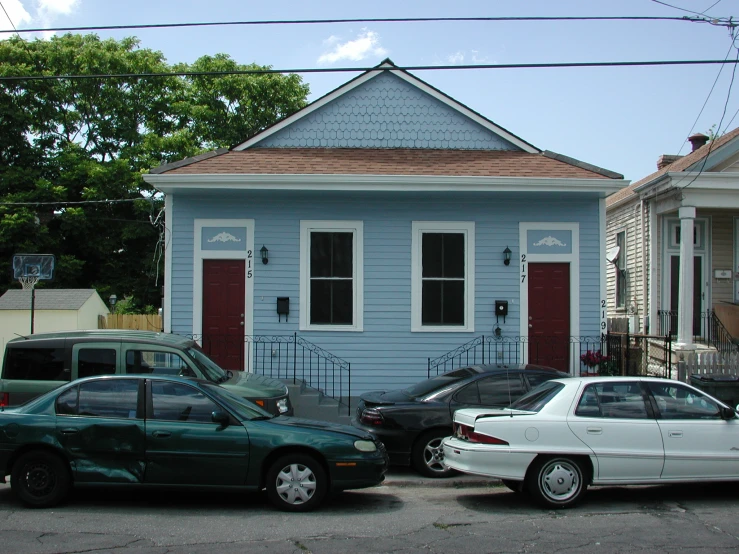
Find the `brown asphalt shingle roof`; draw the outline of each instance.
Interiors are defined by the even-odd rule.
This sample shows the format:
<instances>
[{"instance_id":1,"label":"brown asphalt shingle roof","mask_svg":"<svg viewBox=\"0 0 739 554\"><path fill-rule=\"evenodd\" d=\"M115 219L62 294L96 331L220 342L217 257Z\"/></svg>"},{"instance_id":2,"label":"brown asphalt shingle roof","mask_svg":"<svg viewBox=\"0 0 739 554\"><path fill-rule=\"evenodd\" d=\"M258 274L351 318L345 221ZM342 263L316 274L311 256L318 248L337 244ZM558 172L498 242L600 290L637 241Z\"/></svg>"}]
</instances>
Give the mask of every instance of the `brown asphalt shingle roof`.
<instances>
[{"instance_id":1,"label":"brown asphalt shingle roof","mask_svg":"<svg viewBox=\"0 0 739 554\"><path fill-rule=\"evenodd\" d=\"M607 197L606 202L607 207L615 204L631 196L635 195L634 190L640 186L655 179L660 176L668 172L680 172L685 170L697 162L704 158L711 152L715 152L721 147L739 135L739 127L725 134L719 138L706 144L695 151L677 160L671 164L657 171L621 190Z\"/></svg>"},{"instance_id":2,"label":"brown asphalt shingle roof","mask_svg":"<svg viewBox=\"0 0 739 554\"><path fill-rule=\"evenodd\" d=\"M241 151L230 151L167 170L163 167L161 172L170 175L199 174L321 174L467 176L488 176L583 179L608 177L593 171L554 159L545 155L514 151L466 150L334 148L254 148Z\"/></svg>"}]
</instances>

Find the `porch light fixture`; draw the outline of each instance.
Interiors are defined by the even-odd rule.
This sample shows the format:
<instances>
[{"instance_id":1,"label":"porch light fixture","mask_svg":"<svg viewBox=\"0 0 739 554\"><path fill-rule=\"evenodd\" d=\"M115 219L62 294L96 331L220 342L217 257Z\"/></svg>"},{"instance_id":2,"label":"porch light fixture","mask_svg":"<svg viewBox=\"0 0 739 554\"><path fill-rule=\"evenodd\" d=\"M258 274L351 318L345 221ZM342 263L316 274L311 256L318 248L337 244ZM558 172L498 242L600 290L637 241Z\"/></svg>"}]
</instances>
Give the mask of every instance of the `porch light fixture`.
<instances>
[{"instance_id":1,"label":"porch light fixture","mask_svg":"<svg viewBox=\"0 0 739 554\"><path fill-rule=\"evenodd\" d=\"M263 245L260 250L261 259L263 264L267 264L268 262L268 249Z\"/></svg>"},{"instance_id":2,"label":"porch light fixture","mask_svg":"<svg viewBox=\"0 0 739 554\"><path fill-rule=\"evenodd\" d=\"M111 310L115 305L117 300L117 296L115 294L111 294L109 298L109 303L111 307Z\"/></svg>"},{"instance_id":3,"label":"porch light fixture","mask_svg":"<svg viewBox=\"0 0 739 554\"><path fill-rule=\"evenodd\" d=\"M512 251L507 246L503 252L504 258L504 265L508 266L509 265L510 265Z\"/></svg>"}]
</instances>

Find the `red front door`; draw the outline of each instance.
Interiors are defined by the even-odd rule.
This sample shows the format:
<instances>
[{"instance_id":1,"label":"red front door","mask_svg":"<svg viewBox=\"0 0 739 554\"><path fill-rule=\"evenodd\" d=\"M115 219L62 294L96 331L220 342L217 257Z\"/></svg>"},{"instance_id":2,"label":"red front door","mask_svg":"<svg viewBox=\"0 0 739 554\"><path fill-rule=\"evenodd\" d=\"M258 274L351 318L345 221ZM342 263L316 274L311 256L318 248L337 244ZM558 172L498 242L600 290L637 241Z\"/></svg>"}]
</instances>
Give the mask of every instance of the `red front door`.
<instances>
[{"instance_id":1,"label":"red front door","mask_svg":"<svg viewBox=\"0 0 739 554\"><path fill-rule=\"evenodd\" d=\"M203 260L203 304L202 309L203 349L214 361L224 369L237 370L244 370L245 264L244 260Z\"/></svg>"},{"instance_id":2,"label":"red front door","mask_svg":"<svg viewBox=\"0 0 739 554\"><path fill-rule=\"evenodd\" d=\"M530 263L528 292L529 306L529 363L533 363L550 366L568 373L570 369L569 351L570 321L570 279L568 263Z\"/></svg>"}]
</instances>

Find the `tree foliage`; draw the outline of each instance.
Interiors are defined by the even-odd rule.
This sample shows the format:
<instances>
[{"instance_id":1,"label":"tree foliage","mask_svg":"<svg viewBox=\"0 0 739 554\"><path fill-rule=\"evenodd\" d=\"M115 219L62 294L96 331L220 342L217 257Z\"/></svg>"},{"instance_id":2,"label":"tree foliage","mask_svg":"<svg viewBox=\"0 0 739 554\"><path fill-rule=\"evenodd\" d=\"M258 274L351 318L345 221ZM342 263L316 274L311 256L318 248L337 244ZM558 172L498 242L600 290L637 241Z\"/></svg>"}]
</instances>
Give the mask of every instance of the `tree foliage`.
<instances>
[{"instance_id":1,"label":"tree foliage","mask_svg":"<svg viewBox=\"0 0 739 554\"><path fill-rule=\"evenodd\" d=\"M305 105L308 88L297 75L255 75L132 77L0 81L0 292L12 286L11 263L13 253L47 253L56 255L55 280L41 285L59 288L97 288L104 299L111 293L132 298L132 305L159 305L162 254L161 197L142 180L142 174L152 167L198 154L204 150L235 145ZM161 52L142 48L136 38L102 40L96 35L66 35L28 42L18 37L0 41L0 76L63 75L94 75L226 71L240 71L267 67L239 64L227 55L203 56L192 64L168 65Z\"/></svg>"}]
</instances>

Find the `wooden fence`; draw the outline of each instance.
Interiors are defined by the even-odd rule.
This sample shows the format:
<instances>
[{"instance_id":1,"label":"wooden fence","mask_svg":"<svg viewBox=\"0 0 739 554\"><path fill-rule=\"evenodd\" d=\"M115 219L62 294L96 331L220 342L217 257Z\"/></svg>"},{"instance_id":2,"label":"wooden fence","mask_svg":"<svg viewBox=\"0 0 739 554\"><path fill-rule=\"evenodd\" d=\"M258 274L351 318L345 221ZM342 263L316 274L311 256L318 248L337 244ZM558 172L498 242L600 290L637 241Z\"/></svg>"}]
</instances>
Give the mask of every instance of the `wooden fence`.
<instances>
[{"instance_id":1,"label":"wooden fence","mask_svg":"<svg viewBox=\"0 0 739 554\"><path fill-rule=\"evenodd\" d=\"M678 380L685 382L690 382L690 376L696 374L700 375L711 374L739 375L739 353L735 352L727 354L722 354L715 352L707 352L703 353L691 353L686 355L685 359L678 362Z\"/></svg>"},{"instance_id":2,"label":"wooden fence","mask_svg":"<svg viewBox=\"0 0 739 554\"><path fill-rule=\"evenodd\" d=\"M162 316L155 314L110 314L99 316L98 329L118 329L139 330L162 331Z\"/></svg>"}]
</instances>

